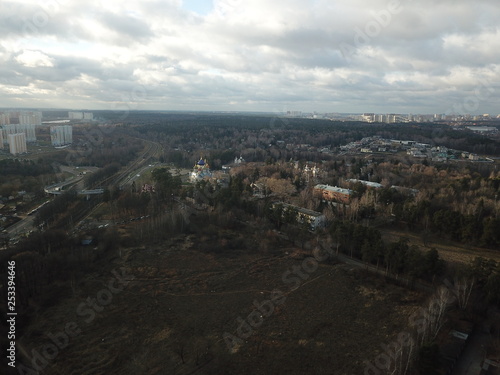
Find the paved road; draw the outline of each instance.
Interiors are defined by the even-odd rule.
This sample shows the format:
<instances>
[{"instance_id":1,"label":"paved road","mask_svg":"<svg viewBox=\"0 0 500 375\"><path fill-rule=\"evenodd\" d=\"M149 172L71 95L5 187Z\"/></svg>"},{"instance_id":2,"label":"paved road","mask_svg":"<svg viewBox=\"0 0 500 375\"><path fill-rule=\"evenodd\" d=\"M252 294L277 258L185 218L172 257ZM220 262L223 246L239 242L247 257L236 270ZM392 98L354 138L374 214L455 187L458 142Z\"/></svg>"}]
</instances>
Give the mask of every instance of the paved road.
<instances>
[{"instance_id":1,"label":"paved road","mask_svg":"<svg viewBox=\"0 0 500 375\"><path fill-rule=\"evenodd\" d=\"M13 225L12 225L6 229L10 237L12 237L20 233L23 233L28 231L33 228L33 223L34 217L32 216L27 216L27 217L18 222Z\"/></svg>"},{"instance_id":2,"label":"paved road","mask_svg":"<svg viewBox=\"0 0 500 375\"><path fill-rule=\"evenodd\" d=\"M456 365L452 373L454 375L479 375L481 370L481 365L485 357L485 349L488 347L490 339L490 335L484 332L476 331L472 335Z\"/></svg>"}]
</instances>

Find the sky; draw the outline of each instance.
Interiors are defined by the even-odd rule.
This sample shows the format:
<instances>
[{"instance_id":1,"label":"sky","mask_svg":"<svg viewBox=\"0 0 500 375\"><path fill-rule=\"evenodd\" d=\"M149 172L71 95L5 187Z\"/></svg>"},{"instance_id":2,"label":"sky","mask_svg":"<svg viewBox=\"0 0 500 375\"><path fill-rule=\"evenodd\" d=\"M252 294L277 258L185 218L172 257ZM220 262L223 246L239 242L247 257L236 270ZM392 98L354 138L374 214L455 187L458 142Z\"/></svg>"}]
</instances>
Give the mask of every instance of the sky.
<instances>
[{"instance_id":1,"label":"sky","mask_svg":"<svg viewBox=\"0 0 500 375\"><path fill-rule=\"evenodd\" d=\"M0 0L0 107L61 108L119 110L172 110L284 112L289 111L359 113L367 112L392 113L500 114L500 1L494 0L145 0Z\"/></svg>"}]
</instances>

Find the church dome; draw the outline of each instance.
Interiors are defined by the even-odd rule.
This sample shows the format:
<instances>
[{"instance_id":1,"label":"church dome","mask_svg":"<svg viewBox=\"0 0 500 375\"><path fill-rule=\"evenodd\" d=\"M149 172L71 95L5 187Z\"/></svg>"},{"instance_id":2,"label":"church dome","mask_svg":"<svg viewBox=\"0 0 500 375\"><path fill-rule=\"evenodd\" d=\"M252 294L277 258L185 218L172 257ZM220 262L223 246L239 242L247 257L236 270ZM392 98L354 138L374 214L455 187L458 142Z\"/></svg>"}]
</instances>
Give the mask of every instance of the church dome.
<instances>
[{"instance_id":1,"label":"church dome","mask_svg":"<svg viewBox=\"0 0 500 375\"><path fill-rule=\"evenodd\" d=\"M200 159L197 164L197 165L202 166L206 165L205 164L205 161L202 159Z\"/></svg>"}]
</instances>

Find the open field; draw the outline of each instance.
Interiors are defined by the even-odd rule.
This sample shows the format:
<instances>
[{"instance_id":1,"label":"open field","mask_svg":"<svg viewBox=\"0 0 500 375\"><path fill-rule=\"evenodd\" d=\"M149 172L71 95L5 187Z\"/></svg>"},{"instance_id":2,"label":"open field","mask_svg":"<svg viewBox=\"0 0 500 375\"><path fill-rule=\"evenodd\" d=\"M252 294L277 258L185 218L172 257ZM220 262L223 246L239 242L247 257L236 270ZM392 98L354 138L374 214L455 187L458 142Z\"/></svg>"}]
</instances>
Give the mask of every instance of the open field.
<instances>
[{"instance_id":1,"label":"open field","mask_svg":"<svg viewBox=\"0 0 500 375\"><path fill-rule=\"evenodd\" d=\"M468 264L476 257L481 257L494 260L500 263L500 251L491 250L458 243L434 236L428 237L425 245L423 238L419 235L412 232L395 228L379 228L386 243L394 242L398 241L401 237L406 237L409 241L409 245L415 245L423 249L427 250L433 247L437 249L441 258L452 264Z\"/></svg>"},{"instance_id":2,"label":"open field","mask_svg":"<svg viewBox=\"0 0 500 375\"><path fill-rule=\"evenodd\" d=\"M98 374L178 374L362 374L364 360L373 360L381 350L381 344L387 344L406 327L407 317L421 305L424 296L395 286L344 265L324 263L298 281L290 282L292 271L302 267L304 256L294 249L279 249L270 254L238 250L221 253L206 251L211 246L217 247L216 240L203 237L203 252L198 245L202 240L192 235L178 237L156 247L123 250L120 257L102 263L103 270L85 278L67 298L38 316L21 341L26 351L41 347L49 341L47 334L61 331L68 322L75 322L81 331L54 359L49 361L43 373L83 375ZM90 297L97 298L113 276L111 271L121 267L134 278L122 292L118 292L90 319L90 312L77 308ZM224 332L238 336L238 325L256 309L254 303L261 304L270 299L273 290L280 290L282 297L270 313L244 337L237 345L227 346L224 340Z\"/></svg>"}]
</instances>

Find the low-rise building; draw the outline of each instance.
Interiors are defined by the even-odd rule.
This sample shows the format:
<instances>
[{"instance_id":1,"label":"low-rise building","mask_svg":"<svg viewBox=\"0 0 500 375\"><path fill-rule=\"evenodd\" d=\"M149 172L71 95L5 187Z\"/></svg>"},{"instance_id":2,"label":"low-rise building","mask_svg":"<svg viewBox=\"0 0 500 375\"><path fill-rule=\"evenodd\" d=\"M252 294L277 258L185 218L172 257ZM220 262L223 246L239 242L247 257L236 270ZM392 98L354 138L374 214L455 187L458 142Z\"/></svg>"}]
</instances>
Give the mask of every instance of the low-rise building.
<instances>
[{"instance_id":1,"label":"low-rise building","mask_svg":"<svg viewBox=\"0 0 500 375\"><path fill-rule=\"evenodd\" d=\"M373 188L382 188L383 186L382 184L374 182L363 180L353 179L349 179L348 182L354 183L358 183L358 182L368 187Z\"/></svg>"},{"instance_id":2,"label":"low-rise building","mask_svg":"<svg viewBox=\"0 0 500 375\"><path fill-rule=\"evenodd\" d=\"M350 199L352 192L350 189L346 189L334 186L326 185L319 184L314 187L314 194L324 200L329 201L334 201L342 203L348 203Z\"/></svg>"},{"instance_id":3,"label":"low-rise building","mask_svg":"<svg viewBox=\"0 0 500 375\"><path fill-rule=\"evenodd\" d=\"M479 161L480 159L480 157L478 155L474 154L470 153L472 154L469 154L469 160L474 161Z\"/></svg>"},{"instance_id":4,"label":"low-rise building","mask_svg":"<svg viewBox=\"0 0 500 375\"><path fill-rule=\"evenodd\" d=\"M286 203L278 202L273 203L273 208L277 208L280 205L283 209L283 217L286 217L287 211L292 210L296 211L296 220L298 224L307 223L310 229L314 230L318 228L324 227L326 223L326 217L322 213Z\"/></svg>"}]
</instances>

